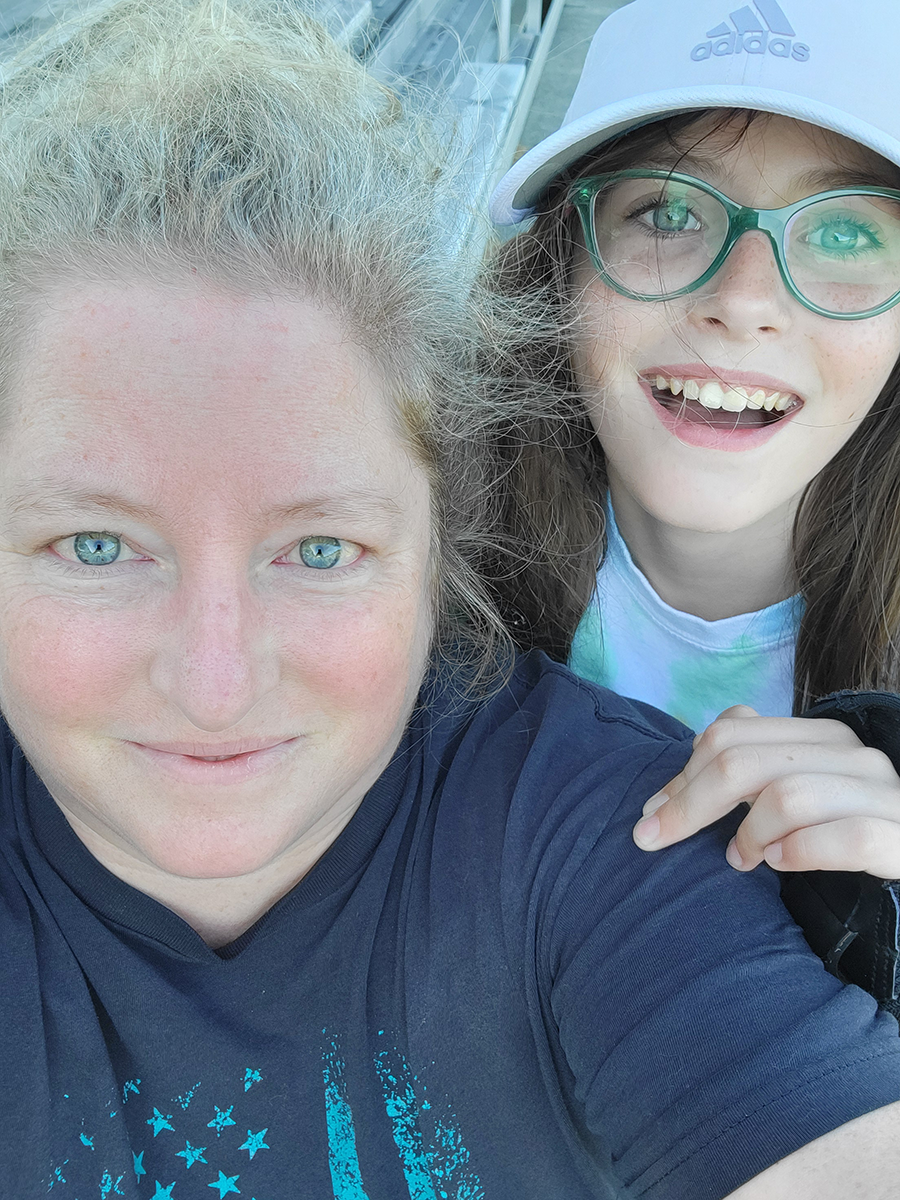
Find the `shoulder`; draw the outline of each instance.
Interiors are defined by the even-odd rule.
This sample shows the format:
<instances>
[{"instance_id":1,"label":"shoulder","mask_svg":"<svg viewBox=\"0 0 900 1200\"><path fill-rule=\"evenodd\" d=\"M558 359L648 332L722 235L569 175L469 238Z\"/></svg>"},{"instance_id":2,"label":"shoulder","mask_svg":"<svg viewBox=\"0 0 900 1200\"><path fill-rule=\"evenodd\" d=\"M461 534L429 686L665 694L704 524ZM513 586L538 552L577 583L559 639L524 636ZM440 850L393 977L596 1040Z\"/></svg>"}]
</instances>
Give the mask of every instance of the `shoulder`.
<instances>
[{"instance_id":1,"label":"shoulder","mask_svg":"<svg viewBox=\"0 0 900 1200\"><path fill-rule=\"evenodd\" d=\"M584 847L616 831L609 850L625 841L633 848L630 832L645 800L682 769L692 750L691 733L677 721L646 705L633 702L578 677L538 651L519 658L503 689L456 724L452 734L432 739L432 761L442 776L426 789L439 800L445 819L451 820L453 812L468 829L474 819L483 823L482 845L500 843L512 862L527 858L534 867L541 853L558 865L564 857L574 864L576 845ZM446 722L438 704L433 730Z\"/></svg>"},{"instance_id":2,"label":"shoulder","mask_svg":"<svg viewBox=\"0 0 900 1200\"><path fill-rule=\"evenodd\" d=\"M675 743L690 745L692 734L682 723L650 705L623 697L574 673L566 666L550 659L539 650L518 658L507 685L484 707L477 719L487 725L518 721L525 727L559 730L568 740L583 734L596 745L598 738L608 745L637 740L661 747Z\"/></svg>"},{"instance_id":3,"label":"shoulder","mask_svg":"<svg viewBox=\"0 0 900 1200\"><path fill-rule=\"evenodd\" d=\"M668 777L680 770L692 750L691 732L678 721L648 705L625 698L576 675L566 667L535 651L519 659L506 687L476 714L468 732L468 741L490 755L503 757L508 773L527 769L530 780L535 783L542 762L553 768L544 778L556 788L585 772L584 783L612 778L610 773L618 760L636 770L662 759L665 771L674 763Z\"/></svg>"}]
</instances>

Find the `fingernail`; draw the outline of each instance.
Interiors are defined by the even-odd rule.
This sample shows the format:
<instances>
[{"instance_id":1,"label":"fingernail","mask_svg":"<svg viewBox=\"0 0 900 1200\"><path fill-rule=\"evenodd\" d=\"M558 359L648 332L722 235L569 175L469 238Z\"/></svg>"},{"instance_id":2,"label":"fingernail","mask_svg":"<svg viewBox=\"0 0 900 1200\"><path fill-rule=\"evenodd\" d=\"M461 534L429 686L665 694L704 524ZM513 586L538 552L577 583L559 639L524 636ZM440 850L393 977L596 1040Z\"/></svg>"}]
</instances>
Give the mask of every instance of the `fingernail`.
<instances>
[{"instance_id":1,"label":"fingernail","mask_svg":"<svg viewBox=\"0 0 900 1200\"><path fill-rule=\"evenodd\" d=\"M656 812L669 798L665 792L658 792L647 801L643 807L642 814L645 817L649 816Z\"/></svg>"},{"instance_id":2,"label":"fingernail","mask_svg":"<svg viewBox=\"0 0 900 1200\"><path fill-rule=\"evenodd\" d=\"M741 869L743 866L743 860L736 846L735 838L732 838L726 849L726 858L729 864L736 869Z\"/></svg>"},{"instance_id":3,"label":"fingernail","mask_svg":"<svg viewBox=\"0 0 900 1200\"><path fill-rule=\"evenodd\" d=\"M783 858L783 850L781 842L776 842L766 847L764 851L764 856L765 860L769 865L774 866L780 864Z\"/></svg>"},{"instance_id":4,"label":"fingernail","mask_svg":"<svg viewBox=\"0 0 900 1200\"><path fill-rule=\"evenodd\" d=\"M660 828L660 823L657 817L651 815L640 820L635 827L633 832L634 840L641 848L648 849L652 848L658 839Z\"/></svg>"}]
</instances>

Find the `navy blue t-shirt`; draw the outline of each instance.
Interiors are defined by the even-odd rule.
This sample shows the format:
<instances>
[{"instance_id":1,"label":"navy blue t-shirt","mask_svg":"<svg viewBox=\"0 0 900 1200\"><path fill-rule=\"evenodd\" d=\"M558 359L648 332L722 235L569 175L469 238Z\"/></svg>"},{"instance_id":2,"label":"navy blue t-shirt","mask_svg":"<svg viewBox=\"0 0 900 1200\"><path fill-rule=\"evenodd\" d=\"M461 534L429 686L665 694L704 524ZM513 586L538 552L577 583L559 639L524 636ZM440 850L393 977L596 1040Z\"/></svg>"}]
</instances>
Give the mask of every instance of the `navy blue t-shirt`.
<instances>
[{"instance_id":1,"label":"navy blue t-shirt","mask_svg":"<svg viewBox=\"0 0 900 1200\"><path fill-rule=\"evenodd\" d=\"M637 851L630 833L643 801L681 768L691 749L684 730L668 718L585 683L537 653L521 661L509 686L480 708L446 697L417 712L391 764L332 847L298 885L235 943L215 952L176 914L111 875L83 847L3 726L0 852L0 1195L11 1200L108 1200L223 1200L582 1200L615 1197L697 1200L722 1197L783 1156L858 1115L900 1098L900 1045L896 1023L859 989L842 987L812 954L779 903L777 878L766 869L739 875L725 864L724 850L734 819L660 854Z\"/></svg>"}]
</instances>

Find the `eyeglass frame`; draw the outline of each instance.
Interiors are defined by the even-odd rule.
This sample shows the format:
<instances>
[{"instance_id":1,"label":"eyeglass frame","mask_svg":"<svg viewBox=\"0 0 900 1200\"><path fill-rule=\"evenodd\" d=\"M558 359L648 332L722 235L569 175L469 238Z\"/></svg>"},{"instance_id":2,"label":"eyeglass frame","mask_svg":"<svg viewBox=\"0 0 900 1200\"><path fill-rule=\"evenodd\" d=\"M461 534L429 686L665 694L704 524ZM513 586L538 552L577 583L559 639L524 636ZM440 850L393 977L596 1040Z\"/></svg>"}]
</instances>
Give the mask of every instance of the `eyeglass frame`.
<instances>
[{"instance_id":1,"label":"eyeglass frame","mask_svg":"<svg viewBox=\"0 0 900 1200\"><path fill-rule=\"evenodd\" d=\"M900 190L880 187L834 189L814 194L790 205L774 209L758 209L738 204L704 180L674 171L657 169L628 169L580 178L570 185L567 198L579 215L588 253L595 269L611 288L625 297L641 301L671 300L695 291L716 274L739 239L745 233L757 230L765 234L772 248L781 278L789 294L808 310L832 320L861 320L879 315L900 303L900 289L878 306L860 313L836 313L818 306L799 291L790 274L784 251L784 240L788 225L799 212L819 201L852 196L877 196L893 199L900 203ZM670 292L647 295L634 292L615 280L607 271L598 251L594 226L594 201L602 184L628 178L633 179L657 179L688 184L716 199L726 211L728 226L723 245L707 269L692 283Z\"/></svg>"}]
</instances>

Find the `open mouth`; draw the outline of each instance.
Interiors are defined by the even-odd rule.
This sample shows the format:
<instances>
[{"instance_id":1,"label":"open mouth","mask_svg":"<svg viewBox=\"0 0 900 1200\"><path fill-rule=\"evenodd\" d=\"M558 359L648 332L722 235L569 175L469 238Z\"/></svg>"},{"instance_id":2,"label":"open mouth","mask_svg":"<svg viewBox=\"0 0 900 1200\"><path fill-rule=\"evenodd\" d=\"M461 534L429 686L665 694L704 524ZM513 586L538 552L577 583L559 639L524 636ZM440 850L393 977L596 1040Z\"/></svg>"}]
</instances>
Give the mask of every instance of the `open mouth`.
<instances>
[{"instance_id":1,"label":"open mouth","mask_svg":"<svg viewBox=\"0 0 900 1200\"><path fill-rule=\"evenodd\" d=\"M760 429L774 424L797 411L803 402L793 393L729 384L717 380L669 377L657 375L645 379L658 403L679 420L694 424L702 424L718 430Z\"/></svg>"},{"instance_id":2,"label":"open mouth","mask_svg":"<svg viewBox=\"0 0 900 1200\"><path fill-rule=\"evenodd\" d=\"M213 762L230 761L247 755L245 754L231 754L233 755L213 756L206 757L197 755L185 756L193 758L198 761L207 762Z\"/></svg>"}]
</instances>

